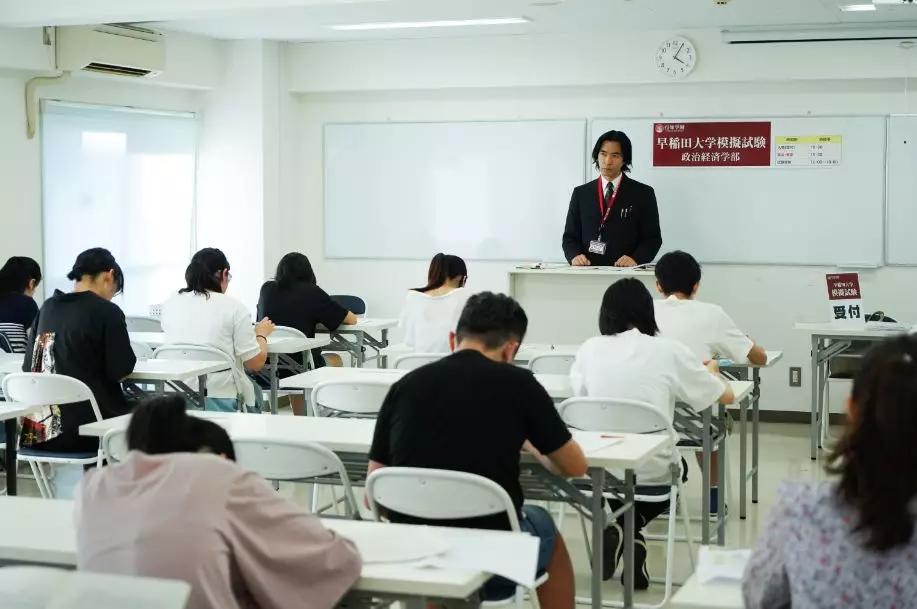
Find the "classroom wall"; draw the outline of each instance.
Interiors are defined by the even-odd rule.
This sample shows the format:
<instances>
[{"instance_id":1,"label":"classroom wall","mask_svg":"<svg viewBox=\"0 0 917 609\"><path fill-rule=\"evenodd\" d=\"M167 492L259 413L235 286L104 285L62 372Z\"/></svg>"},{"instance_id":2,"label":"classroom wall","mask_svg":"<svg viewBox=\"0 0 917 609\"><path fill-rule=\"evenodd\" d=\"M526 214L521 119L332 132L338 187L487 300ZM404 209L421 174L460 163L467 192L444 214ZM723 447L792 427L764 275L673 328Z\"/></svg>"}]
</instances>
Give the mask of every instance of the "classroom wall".
<instances>
[{"instance_id":1,"label":"classroom wall","mask_svg":"<svg viewBox=\"0 0 917 609\"><path fill-rule=\"evenodd\" d=\"M291 45L286 55L285 87L294 92L283 110L281 221L265 217L278 228L265 247L267 266L291 249L303 250L313 260L320 283L331 292L360 294L367 299L372 316L398 316L404 289L424 283L427 261L326 260L323 255L322 198L322 124L334 121L430 121L635 116L729 116L783 114L875 114L917 112L902 76L915 73L914 55L889 44L847 44L818 47L730 47L720 44L716 32L686 32L697 43L700 60L696 76L682 83L661 82L651 63L652 50L667 32L626 34L615 40L580 37L517 37ZM808 410L808 338L792 330L795 321L822 319L825 315L824 274L834 268L707 265L701 296L724 305L750 334L766 346L786 351L784 363L764 375L764 409ZM917 321L917 304L912 287L917 279L917 268L885 268L860 272L868 310L880 307L895 317ZM469 288L506 290L506 263L472 262ZM803 388L789 388L787 366L804 366ZM353 179L359 179L360 165L373 159L355 158ZM662 250L678 247L668 241Z\"/></svg>"}]
</instances>

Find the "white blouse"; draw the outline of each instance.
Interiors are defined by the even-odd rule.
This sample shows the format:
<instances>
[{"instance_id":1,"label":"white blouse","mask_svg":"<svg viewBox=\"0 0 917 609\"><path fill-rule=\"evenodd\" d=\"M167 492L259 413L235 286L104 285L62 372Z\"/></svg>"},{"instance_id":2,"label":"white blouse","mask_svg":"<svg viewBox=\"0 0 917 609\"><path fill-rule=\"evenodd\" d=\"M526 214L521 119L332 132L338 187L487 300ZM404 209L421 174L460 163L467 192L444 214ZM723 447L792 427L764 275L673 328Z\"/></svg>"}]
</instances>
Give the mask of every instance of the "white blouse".
<instances>
[{"instance_id":1,"label":"white blouse","mask_svg":"<svg viewBox=\"0 0 917 609\"><path fill-rule=\"evenodd\" d=\"M446 353L450 351L448 337L450 332L454 331L465 304L471 293L465 288L457 288L446 294L434 296L412 290L407 292L400 320L404 343L418 353Z\"/></svg>"}]
</instances>

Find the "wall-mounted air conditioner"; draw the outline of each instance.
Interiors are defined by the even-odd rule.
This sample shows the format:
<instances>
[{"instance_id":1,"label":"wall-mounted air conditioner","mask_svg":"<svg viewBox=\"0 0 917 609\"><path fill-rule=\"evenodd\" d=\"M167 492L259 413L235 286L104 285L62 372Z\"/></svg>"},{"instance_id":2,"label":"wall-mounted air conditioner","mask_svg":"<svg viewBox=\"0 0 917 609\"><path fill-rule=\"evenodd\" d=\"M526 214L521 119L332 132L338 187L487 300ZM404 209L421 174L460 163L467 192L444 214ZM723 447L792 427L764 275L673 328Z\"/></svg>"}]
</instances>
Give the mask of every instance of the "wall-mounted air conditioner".
<instances>
[{"instance_id":1,"label":"wall-mounted air conditioner","mask_svg":"<svg viewBox=\"0 0 917 609\"><path fill-rule=\"evenodd\" d=\"M721 30L722 41L729 44L765 44L858 41L905 40L917 40L917 28L912 24L889 22L868 24L842 24L827 26L815 25L733 28Z\"/></svg>"},{"instance_id":2,"label":"wall-mounted air conditioner","mask_svg":"<svg viewBox=\"0 0 917 609\"><path fill-rule=\"evenodd\" d=\"M120 24L116 25L70 26L56 28L56 45L57 69L65 71L86 71L114 75L151 78L160 74L165 66L165 42L163 34L145 28Z\"/></svg>"}]
</instances>

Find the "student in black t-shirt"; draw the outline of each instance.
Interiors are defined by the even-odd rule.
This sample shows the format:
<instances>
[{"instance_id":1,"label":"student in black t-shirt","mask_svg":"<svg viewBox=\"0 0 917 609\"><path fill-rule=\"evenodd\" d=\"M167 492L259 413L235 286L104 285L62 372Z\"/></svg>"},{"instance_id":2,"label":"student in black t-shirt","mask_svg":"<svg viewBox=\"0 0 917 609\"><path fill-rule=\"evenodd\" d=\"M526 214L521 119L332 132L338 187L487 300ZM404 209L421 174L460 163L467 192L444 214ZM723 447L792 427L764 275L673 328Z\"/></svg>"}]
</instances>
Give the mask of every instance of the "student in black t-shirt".
<instances>
[{"instance_id":1,"label":"student in black t-shirt","mask_svg":"<svg viewBox=\"0 0 917 609\"><path fill-rule=\"evenodd\" d=\"M449 340L454 354L412 372L393 385L380 409L370 454L369 472L387 466L423 467L465 472L484 476L504 487L519 511L521 528L541 539L538 569L549 573L549 580L537 590L543 607L572 609L574 605L574 585L572 565L564 543L546 510L536 506L523 506L519 459L523 448L535 454L548 468L569 476L584 476L587 466L581 447L573 440L546 391L529 371L511 364L525 333L528 321L520 305L507 296L484 292L470 297ZM505 514L480 518L434 522L441 525L496 529L510 528ZM515 587L497 577L485 586L485 598L492 599L509 597ZM393 521L412 522L406 515L391 514Z\"/></svg>"},{"instance_id":2,"label":"student in black t-shirt","mask_svg":"<svg viewBox=\"0 0 917 609\"><path fill-rule=\"evenodd\" d=\"M38 307L33 298L34 293L42 278L40 266L36 261L27 257L16 256L9 258L0 271L0 332L3 336L0 340L0 350L23 353L26 345L26 331L32 324L38 312Z\"/></svg>"},{"instance_id":3,"label":"student in black t-shirt","mask_svg":"<svg viewBox=\"0 0 917 609\"><path fill-rule=\"evenodd\" d=\"M278 326L285 326L297 329L310 338L315 336L316 327L319 323L333 331L341 325L352 325L357 323L356 315L334 301L323 289L318 286L315 274L307 257L300 253L295 252L284 255L277 266L274 280L267 281L262 286L257 307L257 318L268 317ZM303 396L292 396L291 401L294 414L305 415L304 400ZM321 367L325 364L320 348L312 351L315 367ZM339 359L331 365L341 365Z\"/></svg>"},{"instance_id":4,"label":"student in black t-shirt","mask_svg":"<svg viewBox=\"0 0 917 609\"><path fill-rule=\"evenodd\" d=\"M136 361L130 342L123 311L110 300L124 288L124 278L121 269L110 252L102 248L94 248L80 253L67 277L75 282L73 292L66 293L56 290L53 296L45 301L31 329L23 367L26 372L56 373L76 378L86 384L92 391L104 419L119 416L130 411L119 382L132 372ZM97 450L99 440L79 435L79 426L96 420L90 403L66 404L60 408L59 429L56 421L37 426L26 420L23 426L23 445L33 449L60 452L89 452Z\"/></svg>"}]
</instances>

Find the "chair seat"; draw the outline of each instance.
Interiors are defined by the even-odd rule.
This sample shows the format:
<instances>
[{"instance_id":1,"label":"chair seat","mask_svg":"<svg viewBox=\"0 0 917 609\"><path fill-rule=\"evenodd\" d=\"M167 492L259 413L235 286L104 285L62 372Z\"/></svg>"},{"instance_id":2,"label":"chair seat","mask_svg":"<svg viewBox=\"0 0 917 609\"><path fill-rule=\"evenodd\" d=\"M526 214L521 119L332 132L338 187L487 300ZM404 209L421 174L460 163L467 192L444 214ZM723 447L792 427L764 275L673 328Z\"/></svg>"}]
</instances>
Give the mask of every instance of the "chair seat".
<instances>
[{"instance_id":1,"label":"chair seat","mask_svg":"<svg viewBox=\"0 0 917 609\"><path fill-rule=\"evenodd\" d=\"M71 459L75 460L96 459L98 455L97 451L85 452L60 452L39 450L28 448L22 448L18 452L19 457L47 458L52 459Z\"/></svg>"}]
</instances>

